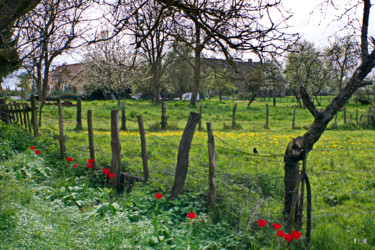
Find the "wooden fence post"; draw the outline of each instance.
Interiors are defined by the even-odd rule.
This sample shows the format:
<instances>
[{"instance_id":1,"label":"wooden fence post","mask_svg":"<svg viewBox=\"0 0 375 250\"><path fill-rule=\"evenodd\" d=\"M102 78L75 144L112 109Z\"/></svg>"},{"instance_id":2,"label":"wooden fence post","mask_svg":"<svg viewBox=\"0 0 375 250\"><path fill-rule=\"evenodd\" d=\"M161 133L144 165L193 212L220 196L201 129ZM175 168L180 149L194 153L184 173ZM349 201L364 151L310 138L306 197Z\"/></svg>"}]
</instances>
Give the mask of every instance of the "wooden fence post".
<instances>
[{"instance_id":1,"label":"wooden fence post","mask_svg":"<svg viewBox=\"0 0 375 250\"><path fill-rule=\"evenodd\" d=\"M232 121L232 129L235 129L236 125L235 127L235 116L237 105L237 103L235 103L233 108Z\"/></svg>"},{"instance_id":2,"label":"wooden fence post","mask_svg":"<svg viewBox=\"0 0 375 250\"><path fill-rule=\"evenodd\" d=\"M121 181L120 177L121 167L121 145L119 131L119 110L113 109L111 112L111 142L112 156L111 169L111 173L115 174L114 178L112 180L112 187L118 194L121 190Z\"/></svg>"},{"instance_id":3,"label":"wooden fence post","mask_svg":"<svg viewBox=\"0 0 375 250\"><path fill-rule=\"evenodd\" d=\"M143 165L144 181L147 182L149 178L149 172L147 154L146 144L145 131L144 129L142 115L138 115L137 117L138 121L140 135L141 143L141 150Z\"/></svg>"},{"instance_id":4,"label":"wooden fence post","mask_svg":"<svg viewBox=\"0 0 375 250\"><path fill-rule=\"evenodd\" d=\"M267 103L266 106L266 122L264 126L265 129L269 129L269 107Z\"/></svg>"},{"instance_id":5,"label":"wooden fence post","mask_svg":"<svg viewBox=\"0 0 375 250\"><path fill-rule=\"evenodd\" d=\"M76 122L77 122L76 126L76 130L81 130L83 129L82 124L82 113L81 100L79 97L77 100L77 105Z\"/></svg>"},{"instance_id":6,"label":"wooden fence post","mask_svg":"<svg viewBox=\"0 0 375 250\"><path fill-rule=\"evenodd\" d=\"M200 118L198 113L191 112L186 126L183 133L179 146L175 176L174 182L171 193L171 198L176 199L182 192L185 180L186 180L188 167L189 163L189 153L196 126Z\"/></svg>"},{"instance_id":7,"label":"wooden fence post","mask_svg":"<svg viewBox=\"0 0 375 250\"><path fill-rule=\"evenodd\" d=\"M344 105L343 110L343 114L344 112L343 117L344 123L345 125L347 120L346 117L346 105Z\"/></svg>"},{"instance_id":8,"label":"wooden fence post","mask_svg":"<svg viewBox=\"0 0 375 250\"><path fill-rule=\"evenodd\" d=\"M295 124L295 117L296 109L296 105L294 105L293 108L293 112L292 125L292 129L296 129Z\"/></svg>"},{"instance_id":9,"label":"wooden fence post","mask_svg":"<svg viewBox=\"0 0 375 250\"><path fill-rule=\"evenodd\" d=\"M13 111L12 104L10 103L6 106L8 106L9 118L10 124L15 124L16 122L15 115L15 111Z\"/></svg>"},{"instance_id":10,"label":"wooden fence post","mask_svg":"<svg viewBox=\"0 0 375 250\"><path fill-rule=\"evenodd\" d=\"M93 170L97 170L96 169L95 152L94 139L93 135L92 110L88 110L87 114L87 118L88 130L89 143L90 159L93 159L94 161L92 165L93 165Z\"/></svg>"},{"instance_id":11,"label":"wooden fence post","mask_svg":"<svg viewBox=\"0 0 375 250\"><path fill-rule=\"evenodd\" d=\"M161 122L161 127L164 131L167 127L167 118L166 111L165 100L166 99L162 98L161 107L162 111Z\"/></svg>"},{"instance_id":12,"label":"wooden fence post","mask_svg":"<svg viewBox=\"0 0 375 250\"><path fill-rule=\"evenodd\" d=\"M209 165L209 194L208 198L211 211L215 212L217 195L216 186L216 180L215 167L216 163L215 154L215 146L214 139L212 131L211 123L207 123L208 145Z\"/></svg>"},{"instance_id":13,"label":"wooden fence post","mask_svg":"<svg viewBox=\"0 0 375 250\"><path fill-rule=\"evenodd\" d=\"M32 114L31 118L33 126L34 134L35 137L39 136L38 127L37 109L36 104L35 95L32 95L31 100L31 110Z\"/></svg>"},{"instance_id":14,"label":"wooden fence post","mask_svg":"<svg viewBox=\"0 0 375 250\"><path fill-rule=\"evenodd\" d=\"M59 133L60 151L60 155L63 156L65 152L65 140L64 135L63 122L62 107L61 102L61 98L58 98L57 101L58 106L59 122Z\"/></svg>"},{"instance_id":15,"label":"wooden fence post","mask_svg":"<svg viewBox=\"0 0 375 250\"><path fill-rule=\"evenodd\" d=\"M126 123L126 118L125 107L125 103L123 100L121 103L121 129L122 131L126 131L127 130Z\"/></svg>"}]
</instances>

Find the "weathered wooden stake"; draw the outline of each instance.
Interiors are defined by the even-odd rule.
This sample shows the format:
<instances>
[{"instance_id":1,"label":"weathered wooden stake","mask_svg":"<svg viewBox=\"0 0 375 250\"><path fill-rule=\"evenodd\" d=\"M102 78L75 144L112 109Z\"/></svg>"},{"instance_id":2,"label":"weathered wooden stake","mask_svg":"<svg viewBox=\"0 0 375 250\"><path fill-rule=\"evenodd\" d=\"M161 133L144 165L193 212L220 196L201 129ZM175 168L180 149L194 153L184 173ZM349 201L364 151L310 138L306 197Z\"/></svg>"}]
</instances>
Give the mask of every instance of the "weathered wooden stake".
<instances>
[{"instance_id":1,"label":"weathered wooden stake","mask_svg":"<svg viewBox=\"0 0 375 250\"><path fill-rule=\"evenodd\" d=\"M235 116L237 105L237 103L235 103L233 108L232 121L232 129L235 129L236 125L235 124Z\"/></svg>"},{"instance_id":2,"label":"weathered wooden stake","mask_svg":"<svg viewBox=\"0 0 375 250\"><path fill-rule=\"evenodd\" d=\"M371 117L371 107L369 107L368 112L368 125L370 125Z\"/></svg>"},{"instance_id":3,"label":"weathered wooden stake","mask_svg":"<svg viewBox=\"0 0 375 250\"><path fill-rule=\"evenodd\" d=\"M171 193L171 199L177 199L178 195L182 193L185 180L186 180L189 162L189 153L192 141L196 127L200 118L198 113L191 112L186 126L183 133L179 146L176 171L175 174L175 178Z\"/></svg>"},{"instance_id":4,"label":"weathered wooden stake","mask_svg":"<svg viewBox=\"0 0 375 250\"><path fill-rule=\"evenodd\" d=\"M121 104L121 129L122 131L126 131L127 129L126 124L126 120L125 105L124 101L122 101Z\"/></svg>"},{"instance_id":5,"label":"weathered wooden stake","mask_svg":"<svg viewBox=\"0 0 375 250\"><path fill-rule=\"evenodd\" d=\"M58 98L57 101L58 106L59 122L59 136L60 148L60 152L61 156L63 156L65 152L65 142L64 133L63 122L62 107L61 102L61 98Z\"/></svg>"},{"instance_id":6,"label":"weathered wooden stake","mask_svg":"<svg viewBox=\"0 0 375 250\"><path fill-rule=\"evenodd\" d=\"M296 105L294 105L293 108L293 112L292 125L292 129L296 129L295 124L295 119L296 109Z\"/></svg>"},{"instance_id":7,"label":"weathered wooden stake","mask_svg":"<svg viewBox=\"0 0 375 250\"><path fill-rule=\"evenodd\" d=\"M346 117L346 105L344 105L343 110L343 114L344 112L343 117L344 123L345 125L347 120Z\"/></svg>"},{"instance_id":8,"label":"weathered wooden stake","mask_svg":"<svg viewBox=\"0 0 375 250\"><path fill-rule=\"evenodd\" d=\"M121 145L119 131L119 110L113 109L111 112L111 142L112 156L111 169L111 173L115 174L114 178L112 180L112 187L118 194L121 190L120 180L121 164Z\"/></svg>"},{"instance_id":9,"label":"weathered wooden stake","mask_svg":"<svg viewBox=\"0 0 375 250\"><path fill-rule=\"evenodd\" d=\"M82 124L82 113L81 100L79 97L77 100L77 105L76 122L77 122L76 126L76 130L81 130L83 129Z\"/></svg>"},{"instance_id":10,"label":"weathered wooden stake","mask_svg":"<svg viewBox=\"0 0 375 250\"><path fill-rule=\"evenodd\" d=\"M143 164L144 180L146 182L148 181L149 177L149 172L147 155L146 142L145 131L144 129L142 115L138 115L137 117L138 121L140 135L141 143L141 151Z\"/></svg>"},{"instance_id":11,"label":"weathered wooden stake","mask_svg":"<svg viewBox=\"0 0 375 250\"><path fill-rule=\"evenodd\" d=\"M95 147L94 143L93 130L92 113L92 110L88 110L87 115L88 133L89 143L90 159L93 159L94 161L92 165L93 165L93 170L96 170L95 152Z\"/></svg>"},{"instance_id":12,"label":"weathered wooden stake","mask_svg":"<svg viewBox=\"0 0 375 250\"><path fill-rule=\"evenodd\" d=\"M265 129L269 129L269 107L267 103L266 106L266 122L264 127Z\"/></svg>"},{"instance_id":13,"label":"weathered wooden stake","mask_svg":"<svg viewBox=\"0 0 375 250\"><path fill-rule=\"evenodd\" d=\"M216 186L216 180L215 167L216 163L215 154L215 144L213 135L212 130L211 123L207 123L208 145L209 165L209 194L208 198L211 211L215 212L217 195Z\"/></svg>"},{"instance_id":14,"label":"weathered wooden stake","mask_svg":"<svg viewBox=\"0 0 375 250\"><path fill-rule=\"evenodd\" d=\"M161 122L161 127L164 131L167 127L167 118L166 111L165 100L166 99L162 98L161 107L162 111Z\"/></svg>"}]
</instances>

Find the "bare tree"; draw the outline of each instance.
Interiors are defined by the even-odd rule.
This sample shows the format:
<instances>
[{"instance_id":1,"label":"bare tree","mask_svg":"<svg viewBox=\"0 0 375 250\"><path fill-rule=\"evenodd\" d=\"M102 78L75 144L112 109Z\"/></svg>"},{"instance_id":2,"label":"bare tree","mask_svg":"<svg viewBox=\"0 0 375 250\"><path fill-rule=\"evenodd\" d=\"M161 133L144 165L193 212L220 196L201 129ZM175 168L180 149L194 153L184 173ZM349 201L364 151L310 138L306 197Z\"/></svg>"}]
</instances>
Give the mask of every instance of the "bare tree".
<instances>
[{"instance_id":1,"label":"bare tree","mask_svg":"<svg viewBox=\"0 0 375 250\"><path fill-rule=\"evenodd\" d=\"M44 105L49 87L49 72L53 61L61 54L71 49L76 48L84 44L85 41L75 42L84 38L84 34L89 31L88 23L84 24L87 20L84 15L90 6L92 0L42 0L40 4L35 8L20 19L18 21L15 26L18 32L17 36L20 41L18 50L23 58L29 58L28 62L32 63L31 67L36 69L29 72L35 72L35 76L38 94L41 102L39 117L39 125L41 125L41 112Z\"/></svg>"},{"instance_id":2,"label":"bare tree","mask_svg":"<svg viewBox=\"0 0 375 250\"><path fill-rule=\"evenodd\" d=\"M112 40L104 41L98 43L91 47L85 55L85 70L84 75L86 79L94 85L104 87L115 93L118 101L118 106L120 107L121 92L132 87L132 85L136 83L138 76L143 73L140 68L141 64L137 60L137 54L132 52L128 46L121 42L121 38L113 38Z\"/></svg>"},{"instance_id":3,"label":"bare tree","mask_svg":"<svg viewBox=\"0 0 375 250\"><path fill-rule=\"evenodd\" d=\"M375 66L375 39L368 36L369 17L371 4L371 0L363 0L363 16L360 29L361 31L360 37L361 41L360 58L361 58L360 65L356 68L344 87L325 109L319 111L311 100L309 95L303 85L301 85L301 96L305 105L313 116L315 120L307 132L302 136L293 139L288 145L284 156L285 170L284 182L285 186L284 213L290 216L292 210L296 204L293 204L293 195L298 198L298 193L295 191L298 190L299 162L309 152L313 149L314 144L318 141L330 122L338 111L345 105L358 88L373 84L365 79ZM355 8L358 7L359 1L354 3ZM327 5L335 1L326 1ZM369 51L371 46L368 42L372 43L372 51ZM347 6L346 10L354 7Z\"/></svg>"},{"instance_id":4,"label":"bare tree","mask_svg":"<svg viewBox=\"0 0 375 250\"><path fill-rule=\"evenodd\" d=\"M359 45L352 34L341 38L336 35L330 42L329 46L324 49L324 59L333 78L333 86L337 91L334 93L340 92L346 83L356 66L358 66L359 58Z\"/></svg>"}]
</instances>

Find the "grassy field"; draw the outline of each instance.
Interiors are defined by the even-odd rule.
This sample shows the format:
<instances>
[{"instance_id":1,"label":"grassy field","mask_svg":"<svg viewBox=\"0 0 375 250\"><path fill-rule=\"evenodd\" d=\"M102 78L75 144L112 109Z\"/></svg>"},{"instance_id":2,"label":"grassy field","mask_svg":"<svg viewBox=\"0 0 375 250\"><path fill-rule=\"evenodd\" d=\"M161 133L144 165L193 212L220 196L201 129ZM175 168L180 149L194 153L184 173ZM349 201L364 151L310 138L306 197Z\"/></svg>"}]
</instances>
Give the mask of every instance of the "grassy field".
<instances>
[{"instance_id":1,"label":"grassy field","mask_svg":"<svg viewBox=\"0 0 375 250\"><path fill-rule=\"evenodd\" d=\"M187 101L166 102L169 128L165 131L160 130L161 107L146 101L125 100L128 131L120 131L122 147L122 169L133 175L142 176L142 164L137 119L137 115L142 114L145 125L150 172L150 184L136 184L131 192L116 196L107 188L101 174L87 171L85 164L89 157L86 118L87 109L93 110L94 130L97 163L100 168L109 166L111 160L110 137L110 110L117 108L117 101L83 101L83 131L75 131L76 108L70 107L64 108L64 124L66 139L67 156L72 156L80 167L74 168L59 156L57 107L45 106L43 117L42 137L38 139L29 138L20 131L2 126L1 146L2 154L0 187L2 191L1 221L1 233L0 248L60 248L195 249L286 249L288 244L276 235L271 222L282 223L283 189L283 154L289 141L293 138L304 134L313 117L303 108L296 108L296 128L291 130L294 98L277 98L277 106L273 108L271 100L259 100L247 109L247 102L237 101L236 130L231 129L233 101L202 100L202 128L207 121L212 123L216 147L216 162L218 197L218 206L215 214L207 210L208 176L208 160L207 135L205 131L196 131L191 149L188 175L181 200L171 202L169 195L173 183L179 142L190 111L198 112L199 108L190 108ZM360 116L366 113L369 106L359 106L349 102L347 106L347 123L343 124L343 111L338 114L337 123L333 122L308 156L307 171L311 181L313 201L311 249L373 249L375 245L375 166L374 162L375 142L375 131L368 126L366 117L357 126L355 118L357 108ZM300 249L303 245L305 228L303 226L301 239L293 242L291 249ZM265 129L265 103L269 103L269 129ZM34 143L42 152L37 156L28 147ZM186 219L186 213L194 211L199 216L193 220ZM266 228L260 228L257 223L260 218L269 222ZM155 200L154 193L163 193L163 199ZM322 99L323 107L329 102L327 97ZM252 149L256 147L259 153L255 155Z\"/></svg>"}]
</instances>

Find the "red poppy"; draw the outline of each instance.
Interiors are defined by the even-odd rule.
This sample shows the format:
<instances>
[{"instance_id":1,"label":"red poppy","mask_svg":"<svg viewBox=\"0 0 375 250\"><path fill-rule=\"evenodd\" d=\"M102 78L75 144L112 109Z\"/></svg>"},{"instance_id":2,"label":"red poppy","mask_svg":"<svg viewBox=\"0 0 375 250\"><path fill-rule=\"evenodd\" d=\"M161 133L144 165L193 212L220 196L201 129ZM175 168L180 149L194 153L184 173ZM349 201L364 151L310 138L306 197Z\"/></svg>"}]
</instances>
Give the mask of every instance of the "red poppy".
<instances>
[{"instance_id":1,"label":"red poppy","mask_svg":"<svg viewBox=\"0 0 375 250\"><path fill-rule=\"evenodd\" d=\"M40 150L36 150L34 151L36 155L40 154Z\"/></svg>"},{"instance_id":2,"label":"red poppy","mask_svg":"<svg viewBox=\"0 0 375 250\"><path fill-rule=\"evenodd\" d=\"M35 150L35 146L30 146L31 151L32 150Z\"/></svg>"},{"instance_id":3,"label":"red poppy","mask_svg":"<svg viewBox=\"0 0 375 250\"><path fill-rule=\"evenodd\" d=\"M110 169L108 169L104 168L103 170L103 174L108 175L110 173Z\"/></svg>"},{"instance_id":4,"label":"red poppy","mask_svg":"<svg viewBox=\"0 0 375 250\"><path fill-rule=\"evenodd\" d=\"M267 223L267 221L260 219L258 221L258 225L261 227L265 227Z\"/></svg>"},{"instance_id":5,"label":"red poppy","mask_svg":"<svg viewBox=\"0 0 375 250\"><path fill-rule=\"evenodd\" d=\"M115 176L115 174L113 173L109 173L108 176L110 179L114 178Z\"/></svg>"},{"instance_id":6,"label":"red poppy","mask_svg":"<svg viewBox=\"0 0 375 250\"><path fill-rule=\"evenodd\" d=\"M189 212L188 214L187 212L187 216L189 219L193 219L197 217L197 215L193 212Z\"/></svg>"},{"instance_id":7,"label":"red poppy","mask_svg":"<svg viewBox=\"0 0 375 250\"><path fill-rule=\"evenodd\" d=\"M86 164L88 169L92 168L92 164L88 163L89 164Z\"/></svg>"},{"instance_id":8,"label":"red poppy","mask_svg":"<svg viewBox=\"0 0 375 250\"><path fill-rule=\"evenodd\" d=\"M301 237L301 233L297 231L293 230L291 234L294 239L297 240Z\"/></svg>"},{"instance_id":9,"label":"red poppy","mask_svg":"<svg viewBox=\"0 0 375 250\"><path fill-rule=\"evenodd\" d=\"M280 229L282 225L278 223L273 223L273 228L276 230Z\"/></svg>"},{"instance_id":10,"label":"red poppy","mask_svg":"<svg viewBox=\"0 0 375 250\"><path fill-rule=\"evenodd\" d=\"M285 233L283 232L285 231L277 231L277 236L279 237L283 237Z\"/></svg>"},{"instance_id":11,"label":"red poppy","mask_svg":"<svg viewBox=\"0 0 375 250\"><path fill-rule=\"evenodd\" d=\"M76 168L79 166L77 164L73 164L73 167Z\"/></svg>"},{"instance_id":12,"label":"red poppy","mask_svg":"<svg viewBox=\"0 0 375 250\"><path fill-rule=\"evenodd\" d=\"M73 158L71 157L67 157L66 159L68 162L72 162L73 160Z\"/></svg>"},{"instance_id":13,"label":"red poppy","mask_svg":"<svg viewBox=\"0 0 375 250\"><path fill-rule=\"evenodd\" d=\"M286 234L285 233L284 238L287 242L290 242L293 238L294 237L290 234Z\"/></svg>"},{"instance_id":14,"label":"red poppy","mask_svg":"<svg viewBox=\"0 0 375 250\"><path fill-rule=\"evenodd\" d=\"M88 159L88 163L93 164L94 163L94 159Z\"/></svg>"},{"instance_id":15,"label":"red poppy","mask_svg":"<svg viewBox=\"0 0 375 250\"><path fill-rule=\"evenodd\" d=\"M158 193L155 193L155 198L158 199L162 199L162 194Z\"/></svg>"}]
</instances>

